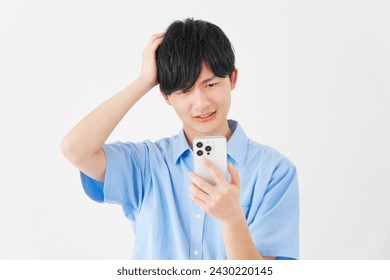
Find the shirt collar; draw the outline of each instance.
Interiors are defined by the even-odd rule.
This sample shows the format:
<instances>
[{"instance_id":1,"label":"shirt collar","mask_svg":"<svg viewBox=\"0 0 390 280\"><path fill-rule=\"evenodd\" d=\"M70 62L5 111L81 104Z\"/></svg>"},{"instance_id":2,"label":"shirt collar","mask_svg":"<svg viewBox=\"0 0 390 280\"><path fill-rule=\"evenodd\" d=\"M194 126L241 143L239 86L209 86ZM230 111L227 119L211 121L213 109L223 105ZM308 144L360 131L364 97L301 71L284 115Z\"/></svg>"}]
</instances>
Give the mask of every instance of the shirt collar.
<instances>
[{"instance_id":1,"label":"shirt collar","mask_svg":"<svg viewBox=\"0 0 390 280\"><path fill-rule=\"evenodd\" d=\"M188 150L190 150L187 140L185 136L184 129L180 129L182 130L176 136L176 137L173 142L173 150L172 148L173 158L174 162L177 163L178 159Z\"/></svg>"},{"instance_id":2,"label":"shirt collar","mask_svg":"<svg viewBox=\"0 0 390 280\"><path fill-rule=\"evenodd\" d=\"M235 161L240 164L243 164L245 159L248 143L248 139L245 133L237 121L233 120L228 120L228 124L230 129L233 133L227 143L227 152L230 157Z\"/></svg>"},{"instance_id":3,"label":"shirt collar","mask_svg":"<svg viewBox=\"0 0 390 280\"><path fill-rule=\"evenodd\" d=\"M229 156L239 164L243 164L245 157L247 148L248 140L246 135L241 127L236 120L228 120L228 124L230 129L233 133L227 143L227 152ZM186 151L190 150L187 140L185 136L184 129L182 129L176 137L173 142L173 159L176 164L178 160Z\"/></svg>"}]
</instances>

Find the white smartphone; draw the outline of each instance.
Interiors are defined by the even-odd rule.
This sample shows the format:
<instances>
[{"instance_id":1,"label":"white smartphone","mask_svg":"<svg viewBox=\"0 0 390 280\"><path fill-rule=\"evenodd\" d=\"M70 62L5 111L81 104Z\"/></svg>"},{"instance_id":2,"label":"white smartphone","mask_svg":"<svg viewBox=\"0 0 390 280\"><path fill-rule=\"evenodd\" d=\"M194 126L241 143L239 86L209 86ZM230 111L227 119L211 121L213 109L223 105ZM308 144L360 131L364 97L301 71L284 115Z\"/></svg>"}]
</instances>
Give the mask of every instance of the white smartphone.
<instances>
[{"instance_id":1,"label":"white smartphone","mask_svg":"<svg viewBox=\"0 0 390 280\"><path fill-rule=\"evenodd\" d=\"M194 173L202 177L211 184L215 185L216 183L213 176L211 174L201 162L202 158L206 158L215 164L225 177L227 180L227 157L226 138L222 136L206 136L204 137L198 137L194 138L193 143L194 170Z\"/></svg>"}]
</instances>

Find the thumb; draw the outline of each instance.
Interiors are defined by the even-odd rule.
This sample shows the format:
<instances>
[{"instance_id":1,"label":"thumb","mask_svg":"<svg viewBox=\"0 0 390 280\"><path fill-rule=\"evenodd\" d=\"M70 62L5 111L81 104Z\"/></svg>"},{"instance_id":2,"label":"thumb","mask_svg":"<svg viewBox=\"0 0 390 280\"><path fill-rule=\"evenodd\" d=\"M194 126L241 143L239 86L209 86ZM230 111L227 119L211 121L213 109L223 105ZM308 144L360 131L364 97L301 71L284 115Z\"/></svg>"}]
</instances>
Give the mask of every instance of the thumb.
<instances>
[{"instance_id":1,"label":"thumb","mask_svg":"<svg viewBox=\"0 0 390 280\"><path fill-rule=\"evenodd\" d=\"M228 170L231 176L230 183L230 184L235 186L240 187L240 182L238 170L230 163L228 165Z\"/></svg>"}]
</instances>

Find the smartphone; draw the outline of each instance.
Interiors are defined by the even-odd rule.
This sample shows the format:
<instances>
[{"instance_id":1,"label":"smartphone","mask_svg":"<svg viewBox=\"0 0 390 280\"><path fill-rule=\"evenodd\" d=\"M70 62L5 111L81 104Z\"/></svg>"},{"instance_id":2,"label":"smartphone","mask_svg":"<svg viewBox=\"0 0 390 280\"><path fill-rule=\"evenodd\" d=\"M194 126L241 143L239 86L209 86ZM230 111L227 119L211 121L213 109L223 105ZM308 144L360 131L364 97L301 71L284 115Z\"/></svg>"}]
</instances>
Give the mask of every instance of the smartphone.
<instances>
[{"instance_id":1,"label":"smartphone","mask_svg":"<svg viewBox=\"0 0 390 280\"><path fill-rule=\"evenodd\" d=\"M205 167L202 163L202 158L206 158L215 164L218 169L222 172L227 180L227 157L226 138L222 136L206 136L204 137L198 137L194 138L193 143L194 172L196 174L200 176L210 183L210 184L215 185L216 183L213 176L211 174Z\"/></svg>"}]
</instances>

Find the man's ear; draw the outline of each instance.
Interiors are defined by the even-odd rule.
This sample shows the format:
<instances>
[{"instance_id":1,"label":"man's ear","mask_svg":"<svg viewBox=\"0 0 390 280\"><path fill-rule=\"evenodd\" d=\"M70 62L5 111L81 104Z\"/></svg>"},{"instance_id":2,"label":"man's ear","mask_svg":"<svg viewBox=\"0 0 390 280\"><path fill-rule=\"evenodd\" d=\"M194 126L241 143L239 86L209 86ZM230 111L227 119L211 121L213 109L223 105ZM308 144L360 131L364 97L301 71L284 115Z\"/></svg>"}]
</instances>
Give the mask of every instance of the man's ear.
<instances>
[{"instance_id":1,"label":"man's ear","mask_svg":"<svg viewBox=\"0 0 390 280\"><path fill-rule=\"evenodd\" d=\"M163 91L160 86L159 88L160 92L163 97L168 105L172 105L171 104L168 97Z\"/></svg>"},{"instance_id":2,"label":"man's ear","mask_svg":"<svg viewBox=\"0 0 390 280\"><path fill-rule=\"evenodd\" d=\"M231 86L231 90L233 90L235 88L237 80L238 74L238 69L235 67L232 73L230 80Z\"/></svg>"}]
</instances>

